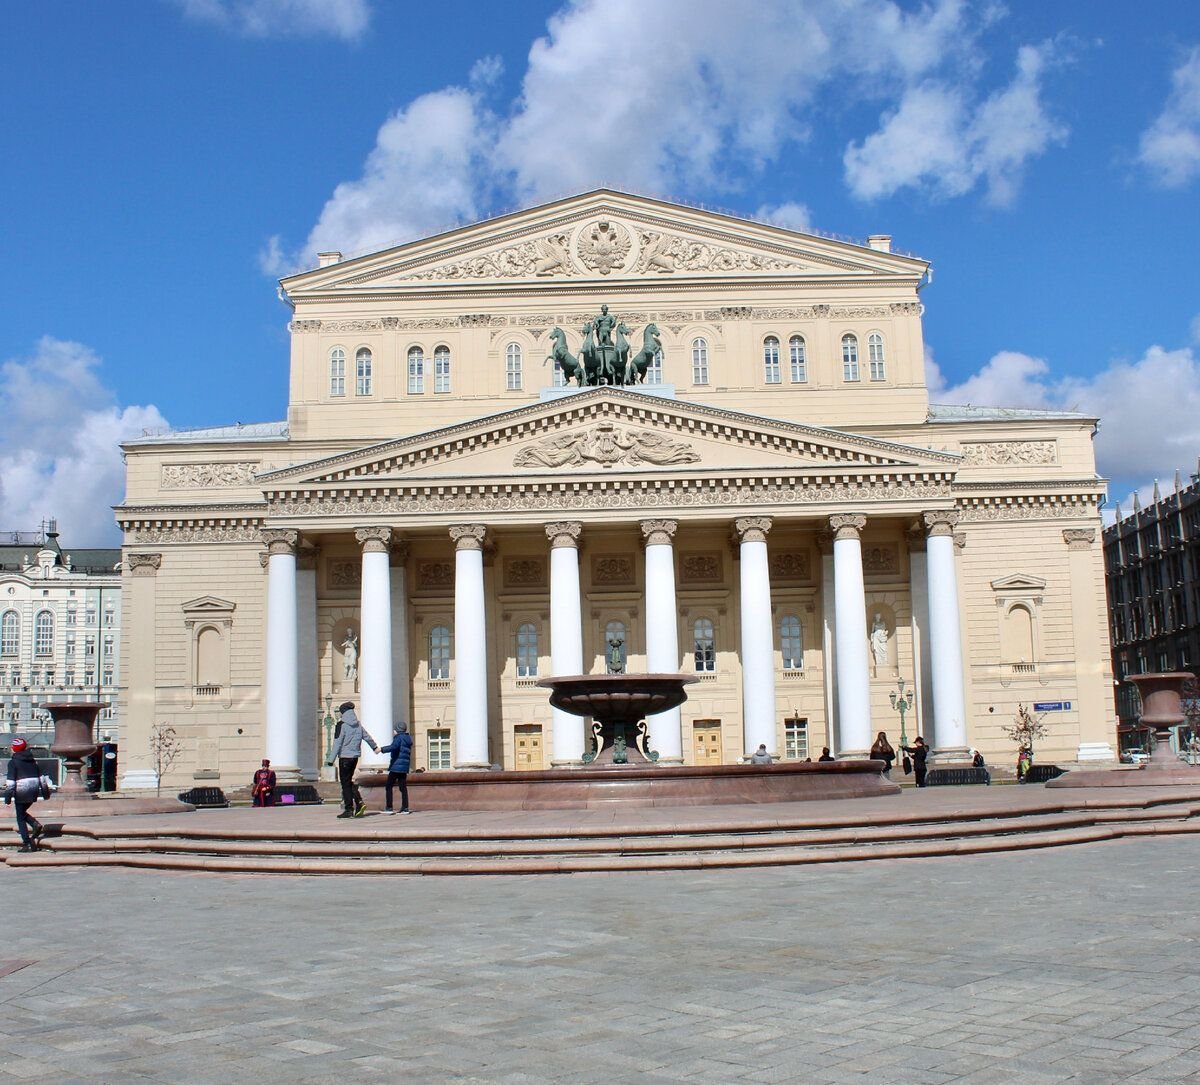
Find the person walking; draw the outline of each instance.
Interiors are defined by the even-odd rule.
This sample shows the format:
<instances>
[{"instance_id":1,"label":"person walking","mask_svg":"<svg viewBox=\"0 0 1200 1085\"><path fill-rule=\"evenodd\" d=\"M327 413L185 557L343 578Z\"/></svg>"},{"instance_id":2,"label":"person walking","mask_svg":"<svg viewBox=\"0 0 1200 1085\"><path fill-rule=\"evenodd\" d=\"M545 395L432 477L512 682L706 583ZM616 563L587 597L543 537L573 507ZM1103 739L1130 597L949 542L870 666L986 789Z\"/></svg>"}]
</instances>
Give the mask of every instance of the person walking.
<instances>
[{"instance_id":1,"label":"person walking","mask_svg":"<svg viewBox=\"0 0 1200 1085\"><path fill-rule=\"evenodd\" d=\"M912 747L902 747L903 752L911 756L916 786L922 788L926 786L927 761L930 750L922 736L917 736Z\"/></svg>"},{"instance_id":2,"label":"person walking","mask_svg":"<svg viewBox=\"0 0 1200 1085\"><path fill-rule=\"evenodd\" d=\"M1032 750L1027 746L1021 746L1018 753L1017 766L1017 783L1024 783L1032 765Z\"/></svg>"},{"instance_id":3,"label":"person walking","mask_svg":"<svg viewBox=\"0 0 1200 1085\"><path fill-rule=\"evenodd\" d=\"M32 852L38 850L38 840L43 832L43 825L29 813L30 806L42 795L41 771L25 739L15 736L11 745L12 752L7 771L4 805L15 803L17 827L22 840L21 852Z\"/></svg>"},{"instance_id":4,"label":"person walking","mask_svg":"<svg viewBox=\"0 0 1200 1085\"><path fill-rule=\"evenodd\" d=\"M262 759L261 768L254 773L252 784L252 806L257 807L275 806L275 791L277 784L276 774L270 767L270 759Z\"/></svg>"},{"instance_id":5,"label":"person walking","mask_svg":"<svg viewBox=\"0 0 1200 1085\"><path fill-rule=\"evenodd\" d=\"M870 750L871 759L885 762L884 776L890 776L892 765L896 758L896 751L891 745L884 731L880 731Z\"/></svg>"},{"instance_id":6,"label":"person walking","mask_svg":"<svg viewBox=\"0 0 1200 1085\"><path fill-rule=\"evenodd\" d=\"M393 787L398 786L400 792L401 804L400 814L411 814L406 778L411 766L412 737L408 732L407 724L401 721L395 724L393 741L380 749L380 753L386 753L391 755L385 789L385 814L392 815L396 813L393 804Z\"/></svg>"},{"instance_id":7,"label":"person walking","mask_svg":"<svg viewBox=\"0 0 1200 1085\"><path fill-rule=\"evenodd\" d=\"M334 740L326 763L331 766L337 764L343 807L343 812L336 816L340 819L365 816L366 806L353 778L361 753L362 742L366 741L374 752L380 752L377 743L365 730L355 714L354 703L347 701L338 707L341 727Z\"/></svg>"}]
</instances>

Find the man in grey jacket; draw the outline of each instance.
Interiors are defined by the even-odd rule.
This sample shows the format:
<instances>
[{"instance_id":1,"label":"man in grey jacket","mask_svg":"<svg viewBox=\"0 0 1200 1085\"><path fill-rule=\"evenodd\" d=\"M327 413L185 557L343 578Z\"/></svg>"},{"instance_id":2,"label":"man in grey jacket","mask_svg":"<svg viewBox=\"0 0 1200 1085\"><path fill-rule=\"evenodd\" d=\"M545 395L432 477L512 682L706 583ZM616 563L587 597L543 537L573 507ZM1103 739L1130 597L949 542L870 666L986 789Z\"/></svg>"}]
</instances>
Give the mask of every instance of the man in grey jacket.
<instances>
[{"instance_id":1,"label":"man in grey jacket","mask_svg":"<svg viewBox=\"0 0 1200 1085\"><path fill-rule=\"evenodd\" d=\"M379 748L376 742L365 730L355 714L353 702L346 702L339 706L340 720L327 762L328 766L337 763L344 810L337 818L361 817L366 813L366 807L352 779L361 754L361 745L365 740L374 752L378 752Z\"/></svg>"}]
</instances>

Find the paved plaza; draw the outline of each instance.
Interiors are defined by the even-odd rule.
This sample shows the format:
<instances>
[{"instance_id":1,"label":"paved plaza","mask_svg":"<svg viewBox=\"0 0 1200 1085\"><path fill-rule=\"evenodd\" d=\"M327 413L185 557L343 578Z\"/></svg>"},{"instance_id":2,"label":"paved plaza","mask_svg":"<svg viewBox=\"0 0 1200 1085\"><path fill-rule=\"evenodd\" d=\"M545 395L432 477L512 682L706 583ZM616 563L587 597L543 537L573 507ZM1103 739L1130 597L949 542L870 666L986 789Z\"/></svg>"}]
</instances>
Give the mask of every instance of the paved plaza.
<instances>
[{"instance_id":1,"label":"paved plaza","mask_svg":"<svg viewBox=\"0 0 1200 1085\"><path fill-rule=\"evenodd\" d=\"M0 1081L105 1083L552 1082L1108 1083L1200 1081L1200 869L1195 838L1173 838L983 856L743 871L483 878L297 878L164 874L114 870L0 871L7 935L3 958Z\"/></svg>"}]
</instances>

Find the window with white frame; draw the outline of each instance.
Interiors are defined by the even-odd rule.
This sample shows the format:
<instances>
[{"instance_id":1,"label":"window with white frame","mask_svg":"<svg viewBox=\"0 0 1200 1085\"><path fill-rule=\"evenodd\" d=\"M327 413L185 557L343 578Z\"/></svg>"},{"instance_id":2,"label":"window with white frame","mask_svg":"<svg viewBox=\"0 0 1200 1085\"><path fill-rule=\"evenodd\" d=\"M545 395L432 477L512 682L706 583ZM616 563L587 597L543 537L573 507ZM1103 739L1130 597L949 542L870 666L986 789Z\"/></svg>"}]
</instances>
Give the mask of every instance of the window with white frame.
<instances>
[{"instance_id":1,"label":"window with white frame","mask_svg":"<svg viewBox=\"0 0 1200 1085\"><path fill-rule=\"evenodd\" d=\"M789 341L790 371L790 378L792 383L805 383L807 379L806 345L803 336L796 335L791 337Z\"/></svg>"},{"instance_id":2,"label":"window with white frame","mask_svg":"<svg viewBox=\"0 0 1200 1085\"><path fill-rule=\"evenodd\" d=\"M625 671L628 654L628 641L625 624L617 619L607 623L605 627L606 658L612 659L609 650L619 641L618 649L621 671Z\"/></svg>"},{"instance_id":3,"label":"window with white frame","mask_svg":"<svg viewBox=\"0 0 1200 1085\"><path fill-rule=\"evenodd\" d=\"M76 650L76 634L69 630L65 635L65 655L69 657L74 657Z\"/></svg>"},{"instance_id":4,"label":"window with white frame","mask_svg":"<svg viewBox=\"0 0 1200 1085\"><path fill-rule=\"evenodd\" d=\"M505 351L506 389L512 391L518 391L523 389L523 356L521 346L516 342L507 344ZM556 364L555 369L555 376L560 374Z\"/></svg>"},{"instance_id":5,"label":"window with white frame","mask_svg":"<svg viewBox=\"0 0 1200 1085\"><path fill-rule=\"evenodd\" d=\"M17 657L19 653L20 633L20 622L18 613L14 610L6 610L0 620L0 657Z\"/></svg>"},{"instance_id":6,"label":"window with white frame","mask_svg":"<svg viewBox=\"0 0 1200 1085\"><path fill-rule=\"evenodd\" d=\"M85 658L94 659L96 654L96 639L94 635L89 635L85 637Z\"/></svg>"},{"instance_id":7,"label":"window with white frame","mask_svg":"<svg viewBox=\"0 0 1200 1085\"><path fill-rule=\"evenodd\" d=\"M363 396L372 395L372 352L367 348L360 348L356 354L356 395Z\"/></svg>"},{"instance_id":8,"label":"window with white frame","mask_svg":"<svg viewBox=\"0 0 1200 1085\"><path fill-rule=\"evenodd\" d=\"M843 377L845 381L859 381L858 341L856 337L852 334L847 333L842 337Z\"/></svg>"},{"instance_id":9,"label":"window with white frame","mask_svg":"<svg viewBox=\"0 0 1200 1085\"><path fill-rule=\"evenodd\" d=\"M764 380L766 384L776 384L781 383L780 346L778 338L772 336L765 338L763 346Z\"/></svg>"},{"instance_id":10,"label":"window with white frame","mask_svg":"<svg viewBox=\"0 0 1200 1085\"><path fill-rule=\"evenodd\" d=\"M715 645L714 628L712 620L707 618L700 618L693 623L694 653L694 668L697 673L710 673L715 671Z\"/></svg>"},{"instance_id":11,"label":"window with white frame","mask_svg":"<svg viewBox=\"0 0 1200 1085\"><path fill-rule=\"evenodd\" d=\"M435 348L434 357L435 378L434 393L449 393L451 389L450 376L451 361L449 348L443 345Z\"/></svg>"},{"instance_id":12,"label":"window with white frame","mask_svg":"<svg viewBox=\"0 0 1200 1085\"><path fill-rule=\"evenodd\" d=\"M428 675L430 679L449 679L450 675L451 641L449 626L439 625L430 629L429 638Z\"/></svg>"},{"instance_id":13,"label":"window with white frame","mask_svg":"<svg viewBox=\"0 0 1200 1085\"><path fill-rule=\"evenodd\" d=\"M535 677L538 672L538 632L536 626L532 623L523 623L518 626L517 633L517 677Z\"/></svg>"},{"instance_id":14,"label":"window with white frame","mask_svg":"<svg viewBox=\"0 0 1200 1085\"><path fill-rule=\"evenodd\" d=\"M90 687L94 685L95 677L95 672L92 670L86 670L84 673L84 686Z\"/></svg>"},{"instance_id":15,"label":"window with white frame","mask_svg":"<svg viewBox=\"0 0 1200 1085\"><path fill-rule=\"evenodd\" d=\"M424 390L424 358L422 349L415 346L409 349L407 356L408 388L408 394L422 394Z\"/></svg>"},{"instance_id":16,"label":"window with white frame","mask_svg":"<svg viewBox=\"0 0 1200 1085\"><path fill-rule=\"evenodd\" d=\"M802 628L799 618L794 615L785 615L780 621L780 642L783 670L803 670L803 647Z\"/></svg>"},{"instance_id":17,"label":"window with white frame","mask_svg":"<svg viewBox=\"0 0 1200 1085\"><path fill-rule=\"evenodd\" d=\"M75 672L70 669L66 669L64 676L64 684L67 686L73 686L75 683Z\"/></svg>"},{"instance_id":18,"label":"window with white frame","mask_svg":"<svg viewBox=\"0 0 1200 1085\"><path fill-rule=\"evenodd\" d=\"M94 602L87 602L85 610L85 624L88 626L94 626L96 623L96 607Z\"/></svg>"},{"instance_id":19,"label":"window with white frame","mask_svg":"<svg viewBox=\"0 0 1200 1085\"><path fill-rule=\"evenodd\" d=\"M449 728L435 728L427 731L427 747L428 769L433 770L448 769L452 768L451 757L451 733Z\"/></svg>"},{"instance_id":20,"label":"window with white frame","mask_svg":"<svg viewBox=\"0 0 1200 1085\"><path fill-rule=\"evenodd\" d=\"M693 384L706 385L709 380L708 357L708 343L703 337L692 340L692 374Z\"/></svg>"},{"instance_id":21,"label":"window with white frame","mask_svg":"<svg viewBox=\"0 0 1200 1085\"><path fill-rule=\"evenodd\" d=\"M69 627L74 627L77 623L77 605L73 602L68 604L65 617L65 624Z\"/></svg>"},{"instance_id":22,"label":"window with white frame","mask_svg":"<svg viewBox=\"0 0 1200 1085\"><path fill-rule=\"evenodd\" d=\"M34 639L34 654L36 658L52 658L54 653L54 616L49 610L41 610L35 616Z\"/></svg>"},{"instance_id":23,"label":"window with white frame","mask_svg":"<svg viewBox=\"0 0 1200 1085\"><path fill-rule=\"evenodd\" d=\"M785 721L785 759L805 761L809 756L808 731L808 719L789 718Z\"/></svg>"},{"instance_id":24,"label":"window with white frame","mask_svg":"<svg viewBox=\"0 0 1200 1085\"><path fill-rule=\"evenodd\" d=\"M657 349L654 353L646 374L645 383L649 385L661 385L663 382L663 353L661 349Z\"/></svg>"},{"instance_id":25,"label":"window with white frame","mask_svg":"<svg viewBox=\"0 0 1200 1085\"><path fill-rule=\"evenodd\" d=\"M343 397L346 393L345 381L346 377L345 352L342 347L335 347L330 351L329 366L330 395L334 397Z\"/></svg>"},{"instance_id":26,"label":"window with white frame","mask_svg":"<svg viewBox=\"0 0 1200 1085\"><path fill-rule=\"evenodd\" d=\"M104 669L102 677L102 684L106 686L113 684L113 671L110 669Z\"/></svg>"},{"instance_id":27,"label":"window with white frame","mask_svg":"<svg viewBox=\"0 0 1200 1085\"><path fill-rule=\"evenodd\" d=\"M106 601L104 605L103 621L103 625L108 626L114 625L115 621L115 609L114 604L110 601Z\"/></svg>"},{"instance_id":28,"label":"window with white frame","mask_svg":"<svg viewBox=\"0 0 1200 1085\"><path fill-rule=\"evenodd\" d=\"M874 381L881 381L886 379L884 351L884 344L882 335L876 332L871 334L868 339L868 348L870 379Z\"/></svg>"},{"instance_id":29,"label":"window with white frame","mask_svg":"<svg viewBox=\"0 0 1200 1085\"><path fill-rule=\"evenodd\" d=\"M114 638L111 634L106 634L103 639L103 656L107 659L112 657L114 649Z\"/></svg>"}]
</instances>

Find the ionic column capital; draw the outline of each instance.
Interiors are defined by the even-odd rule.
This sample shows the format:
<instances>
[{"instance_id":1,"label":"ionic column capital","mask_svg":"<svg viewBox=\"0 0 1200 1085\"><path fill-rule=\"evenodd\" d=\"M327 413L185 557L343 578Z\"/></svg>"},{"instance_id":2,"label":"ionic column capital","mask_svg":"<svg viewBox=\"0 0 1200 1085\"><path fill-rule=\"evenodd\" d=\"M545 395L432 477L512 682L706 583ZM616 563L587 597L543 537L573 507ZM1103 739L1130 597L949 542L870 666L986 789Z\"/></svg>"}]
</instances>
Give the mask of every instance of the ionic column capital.
<instances>
[{"instance_id":1,"label":"ionic column capital","mask_svg":"<svg viewBox=\"0 0 1200 1085\"><path fill-rule=\"evenodd\" d=\"M1089 550L1094 542L1096 535L1095 529L1085 529L1074 528L1062 530L1063 539L1069 550Z\"/></svg>"},{"instance_id":2,"label":"ionic column capital","mask_svg":"<svg viewBox=\"0 0 1200 1085\"><path fill-rule=\"evenodd\" d=\"M670 545L676 532L678 524L677 520L656 519L640 521L640 526L644 536L645 545Z\"/></svg>"},{"instance_id":3,"label":"ionic column capital","mask_svg":"<svg viewBox=\"0 0 1200 1085\"><path fill-rule=\"evenodd\" d=\"M155 576L161 567L162 553L131 553L126 556L126 563L133 576Z\"/></svg>"},{"instance_id":4,"label":"ionic column capital","mask_svg":"<svg viewBox=\"0 0 1200 1085\"><path fill-rule=\"evenodd\" d=\"M388 551L392 535L392 528L384 526L370 526L356 529L355 537L362 548L362 553L384 553Z\"/></svg>"},{"instance_id":5,"label":"ionic column capital","mask_svg":"<svg viewBox=\"0 0 1200 1085\"><path fill-rule=\"evenodd\" d=\"M456 545L456 550L483 550L487 532L486 526L476 524L474 525L457 525L449 528L449 535Z\"/></svg>"},{"instance_id":6,"label":"ionic column capital","mask_svg":"<svg viewBox=\"0 0 1200 1085\"><path fill-rule=\"evenodd\" d=\"M270 556L295 554L299 537L298 531L289 529L276 529L268 528L261 531L262 538Z\"/></svg>"},{"instance_id":7,"label":"ionic column capital","mask_svg":"<svg viewBox=\"0 0 1200 1085\"><path fill-rule=\"evenodd\" d=\"M861 539L861 535L866 525L866 515L849 513L847 514L835 514L829 517L829 527L836 541L851 539L857 541Z\"/></svg>"},{"instance_id":8,"label":"ionic column capital","mask_svg":"<svg viewBox=\"0 0 1200 1085\"><path fill-rule=\"evenodd\" d=\"M750 542L765 542L772 525L772 519L768 517L743 517L735 520L734 526L739 542L745 543Z\"/></svg>"},{"instance_id":9,"label":"ionic column capital","mask_svg":"<svg viewBox=\"0 0 1200 1085\"><path fill-rule=\"evenodd\" d=\"M546 536L550 540L552 549L562 547L577 548L579 539L582 534L582 522L567 521L550 523L545 525Z\"/></svg>"},{"instance_id":10,"label":"ionic column capital","mask_svg":"<svg viewBox=\"0 0 1200 1085\"><path fill-rule=\"evenodd\" d=\"M937 510L924 512L921 517L928 537L953 536L960 517L957 510Z\"/></svg>"}]
</instances>

